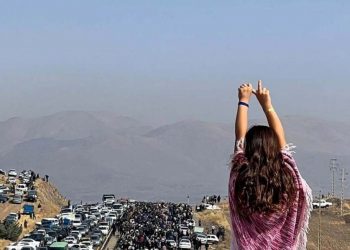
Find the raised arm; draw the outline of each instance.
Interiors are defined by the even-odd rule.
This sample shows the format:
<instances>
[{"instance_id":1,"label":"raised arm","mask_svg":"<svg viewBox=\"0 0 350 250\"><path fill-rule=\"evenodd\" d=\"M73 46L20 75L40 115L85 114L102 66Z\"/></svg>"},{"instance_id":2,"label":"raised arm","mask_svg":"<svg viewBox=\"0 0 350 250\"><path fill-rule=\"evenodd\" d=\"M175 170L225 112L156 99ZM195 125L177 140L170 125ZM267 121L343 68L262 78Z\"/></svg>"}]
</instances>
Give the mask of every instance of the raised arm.
<instances>
[{"instance_id":1,"label":"raised arm","mask_svg":"<svg viewBox=\"0 0 350 250\"><path fill-rule=\"evenodd\" d=\"M252 85L249 83L245 84L243 84L239 87L238 92L238 97L239 101L237 111L235 126L235 131L236 141L241 139L245 137L248 127L248 115L249 103L251 95L253 91Z\"/></svg>"},{"instance_id":2,"label":"raised arm","mask_svg":"<svg viewBox=\"0 0 350 250\"><path fill-rule=\"evenodd\" d=\"M286 145L286 141L283 127L281 122L274 108L273 107L270 95L269 90L263 87L262 85L262 81L260 79L258 82L258 88L255 94L266 116L269 126L276 132L279 142L280 147L282 148Z\"/></svg>"}]
</instances>

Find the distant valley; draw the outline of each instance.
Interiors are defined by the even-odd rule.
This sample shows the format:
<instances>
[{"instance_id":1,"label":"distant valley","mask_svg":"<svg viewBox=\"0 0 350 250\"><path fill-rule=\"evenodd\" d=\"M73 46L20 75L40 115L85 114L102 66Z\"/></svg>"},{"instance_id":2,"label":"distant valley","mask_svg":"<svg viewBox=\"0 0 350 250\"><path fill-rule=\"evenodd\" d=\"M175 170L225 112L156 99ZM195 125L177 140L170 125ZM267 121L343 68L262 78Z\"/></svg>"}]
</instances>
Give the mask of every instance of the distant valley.
<instances>
[{"instance_id":1,"label":"distant valley","mask_svg":"<svg viewBox=\"0 0 350 250\"><path fill-rule=\"evenodd\" d=\"M32 169L42 174L48 174L64 195L74 200L98 201L102 193L111 193L140 200L161 200L186 201L189 194L191 201L197 201L205 194L226 194L229 158L234 144L233 124L215 123L189 120L158 127L153 127L129 117L121 116L106 112L68 111L31 119L15 118L0 122L0 168L9 169ZM302 173L313 189L315 195L320 189L325 193L330 192L330 180L329 162L330 158L339 158L340 167L350 166L350 137L349 124L292 116L283 118L288 140L297 145L295 157Z\"/></svg>"}]
</instances>

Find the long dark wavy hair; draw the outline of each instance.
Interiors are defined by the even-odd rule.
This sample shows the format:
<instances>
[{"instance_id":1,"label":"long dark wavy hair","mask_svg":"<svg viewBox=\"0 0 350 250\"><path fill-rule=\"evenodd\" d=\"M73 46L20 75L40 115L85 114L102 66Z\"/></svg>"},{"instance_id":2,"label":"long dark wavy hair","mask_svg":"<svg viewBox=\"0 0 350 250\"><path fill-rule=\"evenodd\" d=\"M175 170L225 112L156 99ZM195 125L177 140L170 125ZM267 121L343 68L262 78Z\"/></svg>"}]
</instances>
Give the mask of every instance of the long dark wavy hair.
<instances>
[{"instance_id":1,"label":"long dark wavy hair","mask_svg":"<svg viewBox=\"0 0 350 250\"><path fill-rule=\"evenodd\" d=\"M295 187L291 173L283 164L281 149L278 142L278 137L274 130L269 127L260 125L251 127L245 136L245 154L247 162L239 166L237 179L235 185L235 192L237 203L238 212L243 216L251 215L256 212L261 213L271 213L277 211L284 211L290 207L295 197Z\"/></svg>"}]
</instances>

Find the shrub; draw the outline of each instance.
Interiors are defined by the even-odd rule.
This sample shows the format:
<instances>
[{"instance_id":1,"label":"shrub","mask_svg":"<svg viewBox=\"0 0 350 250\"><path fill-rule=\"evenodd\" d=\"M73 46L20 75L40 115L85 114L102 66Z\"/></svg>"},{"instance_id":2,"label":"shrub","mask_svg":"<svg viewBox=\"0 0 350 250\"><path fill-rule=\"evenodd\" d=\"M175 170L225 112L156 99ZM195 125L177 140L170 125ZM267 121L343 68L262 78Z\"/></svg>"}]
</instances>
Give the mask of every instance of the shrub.
<instances>
[{"instance_id":1,"label":"shrub","mask_svg":"<svg viewBox=\"0 0 350 250\"><path fill-rule=\"evenodd\" d=\"M4 223L0 224L0 239L5 239L7 240L16 241L21 234L22 232L22 226L16 223Z\"/></svg>"}]
</instances>

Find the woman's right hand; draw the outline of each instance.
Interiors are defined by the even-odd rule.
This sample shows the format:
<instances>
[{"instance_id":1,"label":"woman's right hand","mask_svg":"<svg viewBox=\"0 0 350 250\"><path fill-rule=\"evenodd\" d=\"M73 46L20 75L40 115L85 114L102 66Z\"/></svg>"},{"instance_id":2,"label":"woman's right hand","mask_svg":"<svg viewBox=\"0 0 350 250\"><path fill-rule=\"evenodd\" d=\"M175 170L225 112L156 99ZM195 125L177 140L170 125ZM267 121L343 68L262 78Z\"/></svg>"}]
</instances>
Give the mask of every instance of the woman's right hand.
<instances>
[{"instance_id":1,"label":"woman's right hand","mask_svg":"<svg viewBox=\"0 0 350 250\"><path fill-rule=\"evenodd\" d=\"M270 98L270 93L268 89L262 86L262 82L260 79L258 82L258 87L256 91L254 93L256 96L261 106L265 111L271 108L272 108L271 97Z\"/></svg>"},{"instance_id":2,"label":"woman's right hand","mask_svg":"<svg viewBox=\"0 0 350 250\"><path fill-rule=\"evenodd\" d=\"M238 89L238 95L239 101L246 102L248 103L252 94L254 91L251 83L246 83L241 85L240 86Z\"/></svg>"}]
</instances>

